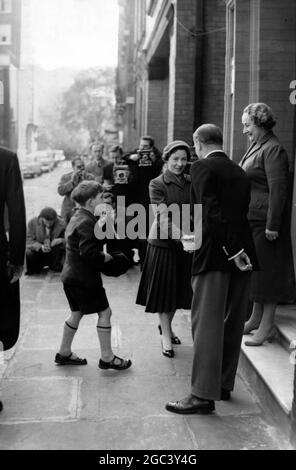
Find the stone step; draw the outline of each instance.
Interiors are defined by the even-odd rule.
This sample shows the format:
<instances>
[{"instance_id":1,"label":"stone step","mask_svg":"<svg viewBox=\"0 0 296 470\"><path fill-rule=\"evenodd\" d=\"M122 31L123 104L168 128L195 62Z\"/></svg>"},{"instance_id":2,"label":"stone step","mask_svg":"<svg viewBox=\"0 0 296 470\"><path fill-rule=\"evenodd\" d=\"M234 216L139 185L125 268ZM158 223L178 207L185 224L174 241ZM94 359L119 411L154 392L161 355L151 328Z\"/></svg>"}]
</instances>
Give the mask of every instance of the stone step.
<instances>
[{"instance_id":1,"label":"stone step","mask_svg":"<svg viewBox=\"0 0 296 470\"><path fill-rule=\"evenodd\" d=\"M296 348L296 305L281 305L277 307L276 318L276 322L278 333L278 340L282 345L290 354L292 350Z\"/></svg>"},{"instance_id":2,"label":"stone step","mask_svg":"<svg viewBox=\"0 0 296 470\"><path fill-rule=\"evenodd\" d=\"M245 335L243 338L239 368L242 376L250 385L253 391L257 396L263 409L268 413L271 418L271 422L277 426L285 435L291 437L291 413L293 397L294 366L291 359L291 350L289 351L288 344L293 336L293 331L295 331L295 326L291 324L291 317L288 310L280 309L277 315L277 321L280 334L277 339L270 343L265 342L263 346L257 347L246 346L243 342L251 336Z\"/></svg>"}]
</instances>

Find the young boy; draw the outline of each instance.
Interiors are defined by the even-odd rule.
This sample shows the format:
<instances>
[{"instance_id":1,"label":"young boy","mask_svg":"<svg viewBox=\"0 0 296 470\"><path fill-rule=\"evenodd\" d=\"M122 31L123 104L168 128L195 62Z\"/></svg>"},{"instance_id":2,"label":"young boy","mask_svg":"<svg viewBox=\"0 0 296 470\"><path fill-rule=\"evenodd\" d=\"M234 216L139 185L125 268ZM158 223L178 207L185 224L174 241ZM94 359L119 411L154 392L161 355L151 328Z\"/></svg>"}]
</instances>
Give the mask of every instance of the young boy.
<instances>
[{"instance_id":1,"label":"young boy","mask_svg":"<svg viewBox=\"0 0 296 470\"><path fill-rule=\"evenodd\" d=\"M103 252L103 242L97 239L94 232L97 220L94 214L96 206L102 202L101 196L103 189L101 185L94 181L84 181L74 189L71 196L78 206L78 209L69 222L66 232L66 259L61 276L66 296L70 305L71 313L64 326L64 330L60 349L55 358L55 362L60 365L86 365L88 360L79 358L76 354L71 352L71 346L82 316L94 313L98 314L97 332L101 350L101 357L98 368L107 369L125 370L131 366L131 361L120 358L114 355L111 345L111 311L101 277L100 272L104 264L112 260L112 256Z\"/></svg>"}]
</instances>

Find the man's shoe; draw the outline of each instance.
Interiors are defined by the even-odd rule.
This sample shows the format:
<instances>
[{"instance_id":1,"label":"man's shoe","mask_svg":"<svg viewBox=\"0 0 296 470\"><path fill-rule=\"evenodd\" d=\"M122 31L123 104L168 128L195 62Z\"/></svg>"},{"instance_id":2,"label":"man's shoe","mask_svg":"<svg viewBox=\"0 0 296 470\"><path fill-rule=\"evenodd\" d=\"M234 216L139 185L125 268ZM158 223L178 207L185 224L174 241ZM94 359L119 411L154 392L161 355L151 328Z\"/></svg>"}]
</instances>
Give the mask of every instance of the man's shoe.
<instances>
[{"instance_id":1,"label":"man's shoe","mask_svg":"<svg viewBox=\"0 0 296 470\"><path fill-rule=\"evenodd\" d=\"M220 399L224 401L229 401L231 398L231 392L229 390L222 388L221 391Z\"/></svg>"},{"instance_id":2,"label":"man's shoe","mask_svg":"<svg viewBox=\"0 0 296 470\"><path fill-rule=\"evenodd\" d=\"M212 413L215 409L215 404L213 400L207 400L201 399L192 395L190 395L179 401L174 402L170 402L166 404L166 409L169 411L180 414L203 414L203 415Z\"/></svg>"},{"instance_id":3,"label":"man's shoe","mask_svg":"<svg viewBox=\"0 0 296 470\"><path fill-rule=\"evenodd\" d=\"M3 404L1 400L0 403L0 413L3 409Z\"/></svg>"}]
</instances>

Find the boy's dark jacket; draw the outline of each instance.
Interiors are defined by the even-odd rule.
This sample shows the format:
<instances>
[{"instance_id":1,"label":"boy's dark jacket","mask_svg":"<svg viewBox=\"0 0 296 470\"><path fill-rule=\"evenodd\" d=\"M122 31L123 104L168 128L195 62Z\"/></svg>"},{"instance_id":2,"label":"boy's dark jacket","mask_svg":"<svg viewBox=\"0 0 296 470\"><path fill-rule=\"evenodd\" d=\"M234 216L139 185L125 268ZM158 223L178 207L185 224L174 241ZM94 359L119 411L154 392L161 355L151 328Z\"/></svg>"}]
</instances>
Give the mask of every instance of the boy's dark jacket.
<instances>
[{"instance_id":1,"label":"boy's dark jacket","mask_svg":"<svg viewBox=\"0 0 296 470\"><path fill-rule=\"evenodd\" d=\"M96 286L102 282L100 273L105 261L105 256L103 252L103 242L97 239L94 232L97 219L92 213L83 208L79 208L72 217L66 229L66 257L61 277L63 283L71 285L81 286L89 288Z\"/></svg>"}]
</instances>

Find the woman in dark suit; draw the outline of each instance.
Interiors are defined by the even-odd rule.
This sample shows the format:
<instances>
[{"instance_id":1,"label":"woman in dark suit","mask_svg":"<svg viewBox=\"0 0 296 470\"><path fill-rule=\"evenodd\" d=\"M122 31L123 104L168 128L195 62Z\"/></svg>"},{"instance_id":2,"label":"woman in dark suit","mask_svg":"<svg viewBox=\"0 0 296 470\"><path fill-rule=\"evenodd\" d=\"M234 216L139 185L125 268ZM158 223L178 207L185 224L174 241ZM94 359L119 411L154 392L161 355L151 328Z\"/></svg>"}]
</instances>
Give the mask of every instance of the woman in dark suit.
<instances>
[{"instance_id":1,"label":"woman in dark suit","mask_svg":"<svg viewBox=\"0 0 296 470\"><path fill-rule=\"evenodd\" d=\"M293 282L294 278L290 232L290 218L288 190L289 163L287 154L272 131L276 122L271 108L263 103L253 103L246 107L242 117L243 131L250 139L251 145L239 165L246 171L251 183L251 199L248 216L252 229L261 271L252 273L251 299L254 303L252 315L245 325L244 334L248 334L258 328L252 339L244 343L249 346L260 346L266 341L272 341L275 335L274 320L277 303L282 299L293 299Z\"/></svg>"},{"instance_id":2,"label":"woman in dark suit","mask_svg":"<svg viewBox=\"0 0 296 470\"><path fill-rule=\"evenodd\" d=\"M160 322L159 329L162 336L162 355L171 358L175 355L171 345L182 343L172 330L172 323L176 310L180 308L190 309L191 305L192 291L190 281L192 256L183 250L183 246L181 240L184 227L181 222L185 207L188 211L187 220L190 224L189 206L190 202L190 177L184 173L187 164L190 159L190 149L185 141L174 141L165 147L162 158L166 163L166 170L159 176L151 181L149 187L150 199L155 214L155 218L150 231L148 241L148 247L137 296L137 304L146 306L146 312L158 313ZM175 211L173 215L168 209L174 203Z\"/></svg>"}]
</instances>

